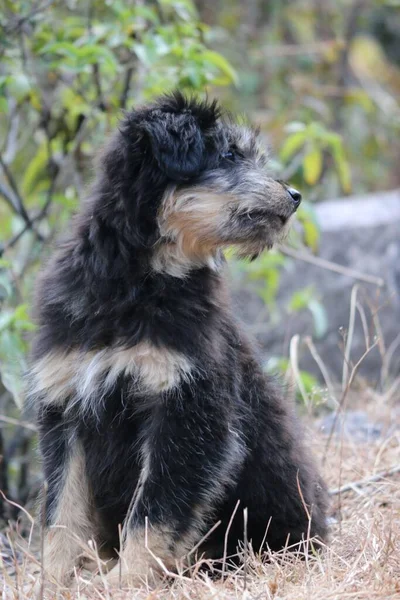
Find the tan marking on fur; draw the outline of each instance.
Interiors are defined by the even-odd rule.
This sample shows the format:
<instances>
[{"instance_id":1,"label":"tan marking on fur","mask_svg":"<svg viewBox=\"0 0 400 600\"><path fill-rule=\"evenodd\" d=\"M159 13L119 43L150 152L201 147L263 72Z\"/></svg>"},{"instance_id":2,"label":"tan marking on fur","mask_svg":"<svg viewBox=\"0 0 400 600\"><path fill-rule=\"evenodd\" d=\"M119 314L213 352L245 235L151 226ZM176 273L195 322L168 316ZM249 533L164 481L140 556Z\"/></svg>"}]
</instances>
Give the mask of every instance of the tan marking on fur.
<instances>
[{"instance_id":1,"label":"tan marking on fur","mask_svg":"<svg viewBox=\"0 0 400 600\"><path fill-rule=\"evenodd\" d=\"M110 372L107 376L106 384L114 383L121 372L134 375L138 372L140 378L143 384L152 391L163 391L177 386L182 378L189 377L192 370L192 366L187 358L178 352L164 348L157 348L145 342L144 341L132 348L112 351L109 358Z\"/></svg>"},{"instance_id":2,"label":"tan marking on fur","mask_svg":"<svg viewBox=\"0 0 400 600\"><path fill-rule=\"evenodd\" d=\"M178 352L164 348L158 348L146 342L142 342L131 348L112 347L94 352L85 353L75 350L68 353L55 351L44 357L34 364L31 370L32 390L35 394L43 394L45 403L61 404L69 397L79 402L94 397L99 397L114 386L120 374L130 375L133 379L137 378L139 384L150 391L159 392L175 387L185 378L191 378L192 366L187 358ZM107 372L102 388L98 388L100 377Z\"/></svg>"},{"instance_id":3,"label":"tan marking on fur","mask_svg":"<svg viewBox=\"0 0 400 600\"><path fill-rule=\"evenodd\" d=\"M216 193L209 189L192 188L179 192L168 192L162 206L162 210L159 216L160 231L169 241L162 239L160 244L155 250L152 266L156 271L169 273L176 276L185 275L194 265L199 267L207 265L216 270L217 266L215 255L221 244L221 232L226 222L229 214L227 206L235 201L230 196Z\"/></svg>"},{"instance_id":4,"label":"tan marking on fur","mask_svg":"<svg viewBox=\"0 0 400 600\"><path fill-rule=\"evenodd\" d=\"M56 512L51 526L46 533L44 551L44 566L47 574L61 584L66 584L73 571L84 548L92 534L91 511L91 505L89 488L86 476L83 451L77 446L69 460Z\"/></svg>"},{"instance_id":5,"label":"tan marking on fur","mask_svg":"<svg viewBox=\"0 0 400 600\"><path fill-rule=\"evenodd\" d=\"M210 256L221 244L221 230L226 222L229 214L228 205L234 203L234 198L228 195L215 193L209 189L193 188L176 195L173 206L164 210L162 228L177 241L185 254L195 257L203 257Z\"/></svg>"},{"instance_id":6,"label":"tan marking on fur","mask_svg":"<svg viewBox=\"0 0 400 600\"><path fill-rule=\"evenodd\" d=\"M129 532L123 548L120 554L120 562L104 577L111 587L118 587L121 580L122 587L139 587L148 583L157 583L164 571L156 559L162 560L163 565L170 571L175 571L179 563L190 550L190 545L176 547L173 541L171 533L166 527L152 527L148 525L147 533L144 528L139 529L134 532ZM175 552L170 548L175 547Z\"/></svg>"},{"instance_id":7,"label":"tan marking on fur","mask_svg":"<svg viewBox=\"0 0 400 600\"><path fill-rule=\"evenodd\" d=\"M35 394L46 394L46 401L57 404L63 402L73 391L73 379L76 360L76 353L72 352L68 353L64 352L55 351L48 354L32 365L30 373L31 385L31 391Z\"/></svg>"},{"instance_id":8,"label":"tan marking on fur","mask_svg":"<svg viewBox=\"0 0 400 600\"><path fill-rule=\"evenodd\" d=\"M208 254L205 252L196 256L186 254L180 244L173 242L169 243L163 241L155 250L152 259L152 266L155 271L162 273L166 273L179 278L185 277L189 271L195 267L199 268L207 266L215 272L219 272L219 264L216 257L216 253L212 251Z\"/></svg>"}]
</instances>

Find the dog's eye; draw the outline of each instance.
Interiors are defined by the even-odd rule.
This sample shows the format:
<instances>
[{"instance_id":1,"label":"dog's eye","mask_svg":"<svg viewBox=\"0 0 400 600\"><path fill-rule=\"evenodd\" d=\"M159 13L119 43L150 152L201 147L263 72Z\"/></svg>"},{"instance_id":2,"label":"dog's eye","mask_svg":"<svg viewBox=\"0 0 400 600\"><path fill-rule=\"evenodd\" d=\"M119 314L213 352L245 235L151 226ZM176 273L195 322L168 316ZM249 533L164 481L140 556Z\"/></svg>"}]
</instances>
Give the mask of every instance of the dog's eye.
<instances>
[{"instance_id":1,"label":"dog's eye","mask_svg":"<svg viewBox=\"0 0 400 600\"><path fill-rule=\"evenodd\" d=\"M234 152L230 150L231 151L226 152L222 154L222 158L232 161L236 160L235 159L235 154Z\"/></svg>"}]
</instances>

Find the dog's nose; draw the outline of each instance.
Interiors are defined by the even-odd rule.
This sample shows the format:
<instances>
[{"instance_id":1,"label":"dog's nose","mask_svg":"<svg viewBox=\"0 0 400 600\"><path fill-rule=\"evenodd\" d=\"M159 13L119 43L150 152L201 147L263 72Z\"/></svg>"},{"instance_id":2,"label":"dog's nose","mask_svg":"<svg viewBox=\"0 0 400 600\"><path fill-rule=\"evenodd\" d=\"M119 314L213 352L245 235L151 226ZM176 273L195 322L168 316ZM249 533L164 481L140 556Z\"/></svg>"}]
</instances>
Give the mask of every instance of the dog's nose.
<instances>
[{"instance_id":1,"label":"dog's nose","mask_svg":"<svg viewBox=\"0 0 400 600\"><path fill-rule=\"evenodd\" d=\"M294 205L294 209L297 210L301 202L302 197L301 196L300 192L295 189L295 188L290 187L286 189L288 190L287 191L291 197Z\"/></svg>"}]
</instances>

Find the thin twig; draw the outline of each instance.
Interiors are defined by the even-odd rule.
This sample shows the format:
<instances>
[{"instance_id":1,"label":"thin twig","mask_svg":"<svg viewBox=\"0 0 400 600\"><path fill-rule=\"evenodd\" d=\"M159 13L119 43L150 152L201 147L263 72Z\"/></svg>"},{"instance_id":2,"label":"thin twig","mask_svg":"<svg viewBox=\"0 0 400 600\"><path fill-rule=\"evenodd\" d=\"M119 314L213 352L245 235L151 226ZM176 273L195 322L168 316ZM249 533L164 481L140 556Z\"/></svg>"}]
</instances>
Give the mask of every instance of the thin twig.
<instances>
[{"instance_id":1,"label":"thin twig","mask_svg":"<svg viewBox=\"0 0 400 600\"><path fill-rule=\"evenodd\" d=\"M356 307L360 316L362 326L364 335L365 345L366 349L370 344L370 333L369 331L367 319L364 308L361 303L358 300L356 303Z\"/></svg>"},{"instance_id":2,"label":"thin twig","mask_svg":"<svg viewBox=\"0 0 400 600\"><path fill-rule=\"evenodd\" d=\"M159 566L166 576L171 578L189 582L192 582L192 579L181 574L173 572L169 570L161 559L157 556L154 553L150 548L148 544L148 518L146 515L145 520L145 547L147 551L153 559Z\"/></svg>"},{"instance_id":3,"label":"thin twig","mask_svg":"<svg viewBox=\"0 0 400 600\"><path fill-rule=\"evenodd\" d=\"M318 267L338 273L358 280L377 285L379 287L383 287L385 284L385 280L381 278L373 276L374 275L365 274L357 270L346 267L325 259L290 248L288 246L284 246L279 249L283 254L291 257L314 265Z\"/></svg>"},{"instance_id":4,"label":"thin twig","mask_svg":"<svg viewBox=\"0 0 400 600\"><path fill-rule=\"evenodd\" d=\"M325 448L323 459L323 464L326 462L327 455L333 436L340 413L343 411L344 405L350 388L352 384L357 373L359 367L362 362L366 357L377 345L378 341L376 340L363 354L354 366L352 370L348 381L346 387L343 391L338 407L335 413L335 415L328 437Z\"/></svg>"},{"instance_id":5,"label":"thin twig","mask_svg":"<svg viewBox=\"0 0 400 600\"><path fill-rule=\"evenodd\" d=\"M336 402L334 386L330 377L327 369L312 340L311 336L304 337L304 341L308 348L314 360L319 368L327 387L331 398Z\"/></svg>"},{"instance_id":6,"label":"thin twig","mask_svg":"<svg viewBox=\"0 0 400 600\"><path fill-rule=\"evenodd\" d=\"M268 58L276 56L281 57L289 57L310 54L322 54L330 50L339 46L343 41L336 39L331 39L304 44L293 44L271 45L265 45L262 50L263 54Z\"/></svg>"},{"instance_id":7,"label":"thin twig","mask_svg":"<svg viewBox=\"0 0 400 600\"><path fill-rule=\"evenodd\" d=\"M41 210L39 214L32 218L31 218L29 223L25 223L24 227L14 236L4 244L0 248L0 257L8 250L13 247L28 230L34 232L40 240L41 242L45 242L46 238L39 234L37 230L33 229L33 225L45 217L48 211L49 205L50 207L52 197L50 193L45 205Z\"/></svg>"},{"instance_id":8,"label":"thin twig","mask_svg":"<svg viewBox=\"0 0 400 600\"><path fill-rule=\"evenodd\" d=\"M18 214L18 210L16 201L14 196L10 190L0 182L0 194L4 199L7 203L10 208L16 213Z\"/></svg>"},{"instance_id":9,"label":"thin twig","mask_svg":"<svg viewBox=\"0 0 400 600\"><path fill-rule=\"evenodd\" d=\"M388 376L389 376L390 366L393 356L395 356L395 352L400 345L400 331L391 343L387 349L385 354L381 371L381 379L383 383L387 380Z\"/></svg>"},{"instance_id":10,"label":"thin twig","mask_svg":"<svg viewBox=\"0 0 400 600\"><path fill-rule=\"evenodd\" d=\"M358 285L354 285L351 292L350 308L349 323L347 337L345 347L343 366L342 377L342 389L344 390L347 383L348 379L350 360L351 347L353 342L355 321L356 307L357 298L358 290Z\"/></svg>"},{"instance_id":11,"label":"thin twig","mask_svg":"<svg viewBox=\"0 0 400 600\"><path fill-rule=\"evenodd\" d=\"M5 494L8 494L8 488L9 490L8 481L8 463L7 459L5 446L1 429L0 431L0 489L4 491ZM0 518L5 520L5 504L0 502Z\"/></svg>"},{"instance_id":12,"label":"thin twig","mask_svg":"<svg viewBox=\"0 0 400 600\"><path fill-rule=\"evenodd\" d=\"M243 572L244 576L243 585L243 591L246 592L247 588L248 566L248 549L249 551L248 542L248 509L244 508L243 512L244 526L244 534L243 538L244 544L244 568Z\"/></svg>"},{"instance_id":13,"label":"thin twig","mask_svg":"<svg viewBox=\"0 0 400 600\"><path fill-rule=\"evenodd\" d=\"M300 336L297 334L291 337L289 348L290 365L297 385L303 399L304 403L307 408L309 407L309 399L304 385L301 376L299 366L298 355L298 351L300 339Z\"/></svg>"},{"instance_id":14,"label":"thin twig","mask_svg":"<svg viewBox=\"0 0 400 600\"><path fill-rule=\"evenodd\" d=\"M346 21L346 29L344 33L344 43L339 57L338 66L338 73L337 82L339 87L345 92L350 73L349 60L349 56L352 42L357 32L358 19L362 11L365 0L355 0L350 8ZM334 111L335 119L334 128L338 130L342 129L342 112L341 110L343 101L342 97L338 97L335 103Z\"/></svg>"},{"instance_id":15,"label":"thin twig","mask_svg":"<svg viewBox=\"0 0 400 600\"><path fill-rule=\"evenodd\" d=\"M16 203L16 208L18 212L24 219L28 223L30 223L30 218L26 210L15 179L12 173L8 167L0 152L0 165L2 168L6 178L14 194L14 198Z\"/></svg>"},{"instance_id":16,"label":"thin twig","mask_svg":"<svg viewBox=\"0 0 400 600\"><path fill-rule=\"evenodd\" d=\"M210 528L207 532L196 544L188 553L186 556L187 557L191 556L203 543L221 524L221 520L220 520L214 524L211 529Z\"/></svg>"},{"instance_id":17,"label":"thin twig","mask_svg":"<svg viewBox=\"0 0 400 600\"><path fill-rule=\"evenodd\" d=\"M120 99L120 107L121 109L125 109L130 89L132 77L134 71L134 67L128 67L125 74L123 89Z\"/></svg>"},{"instance_id":18,"label":"thin twig","mask_svg":"<svg viewBox=\"0 0 400 600\"><path fill-rule=\"evenodd\" d=\"M25 224L21 230L6 243L1 246L0 249L0 259L4 253L5 252L14 246L27 231L31 229L31 225L29 223L25 223Z\"/></svg>"},{"instance_id":19,"label":"thin twig","mask_svg":"<svg viewBox=\"0 0 400 600\"><path fill-rule=\"evenodd\" d=\"M45 536L46 516L48 496L48 484L46 480L43 485L43 491L41 511L41 528L40 547L41 567L40 590L40 595L39 593L40 600L43 600L44 595L45 573L44 549L45 543Z\"/></svg>"},{"instance_id":20,"label":"thin twig","mask_svg":"<svg viewBox=\"0 0 400 600\"><path fill-rule=\"evenodd\" d=\"M392 468L380 473L371 476L367 478L348 483L338 488L333 489L328 491L331 496L340 494L347 491L351 491L355 488L361 487L381 480L396 474L400 472L400 464Z\"/></svg>"},{"instance_id":21,"label":"thin twig","mask_svg":"<svg viewBox=\"0 0 400 600\"><path fill-rule=\"evenodd\" d=\"M100 69L99 63L95 62L92 66L93 79L97 94L97 105L102 112L106 111L106 105L105 101L101 82ZM93 2L94 1L90 0L88 5L87 26L89 35L92 35L93 31L92 23L93 17Z\"/></svg>"},{"instance_id":22,"label":"thin twig","mask_svg":"<svg viewBox=\"0 0 400 600\"><path fill-rule=\"evenodd\" d=\"M304 496L302 492L301 486L299 478L299 471L297 471L296 476L296 481L298 490L303 507L307 516L308 522L309 520L310 522L311 518L310 512L305 501Z\"/></svg>"},{"instance_id":23,"label":"thin twig","mask_svg":"<svg viewBox=\"0 0 400 600\"><path fill-rule=\"evenodd\" d=\"M97 93L98 101L97 105L100 110L104 112L106 111L106 104L104 98L100 76L100 68L98 63L96 62L97 63L93 64L93 69L92 69L94 81Z\"/></svg>"},{"instance_id":24,"label":"thin twig","mask_svg":"<svg viewBox=\"0 0 400 600\"><path fill-rule=\"evenodd\" d=\"M225 572L227 553L228 538L229 534L235 515L240 504L240 499L238 499L229 521L225 534L224 539L224 546L223 557L222 572L221 576L222 580L223 580Z\"/></svg>"}]
</instances>

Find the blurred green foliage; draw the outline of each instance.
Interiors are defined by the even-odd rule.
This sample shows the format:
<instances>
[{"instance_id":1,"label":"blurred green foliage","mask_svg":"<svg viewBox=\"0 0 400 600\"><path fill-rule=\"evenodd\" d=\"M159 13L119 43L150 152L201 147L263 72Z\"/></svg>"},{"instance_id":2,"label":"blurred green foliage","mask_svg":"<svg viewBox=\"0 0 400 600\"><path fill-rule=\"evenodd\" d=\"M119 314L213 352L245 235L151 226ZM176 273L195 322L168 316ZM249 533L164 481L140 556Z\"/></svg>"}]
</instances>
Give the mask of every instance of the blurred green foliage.
<instances>
[{"instance_id":1,"label":"blurred green foliage","mask_svg":"<svg viewBox=\"0 0 400 600\"><path fill-rule=\"evenodd\" d=\"M312 200L337 197L350 192L358 194L397 187L400 182L398 168L400 121L400 0L239 0L223 1L203 0L198 2L203 20L213 25L210 35L215 48L221 50L236 68L240 85L239 94L232 94L230 90L222 90L221 95L232 109L249 112L271 142L280 160L280 171L304 192L305 197Z\"/></svg>"},{"instance_id":2,"label":"blurred green foliage","mask_svg":"<svg viewBox=\"0 0 400 600\"><path fill-rule=\"evenodd\" d=\"M20 404L27 336L32 326L28 318L31 293L38 268L56 232L68 227L68 220L81 199L93 168L93 157L119 119L121 111L177 86L185 91L218 95L227 107L247 113L277 150L270 169L302 190L309 201L304 202L298 213L299 226L292 236L292 243L317 251L319 232L310 201L335 195L385 188L399 182L393 148L399 149L400 118L396 94L400 88L399 55L396 51L397 0L293 0L197 0L82 0L0 0L0 236L0 373L3 385ZM286 308L275 306L281 271L287 258L275 251L246 266L231 262L241 278L252 285L276 319L283 311L309 310L313 314L316 334L322 336L326 328L326 317L313 289L300 289Z\"/></svg>"}]
</instances>

